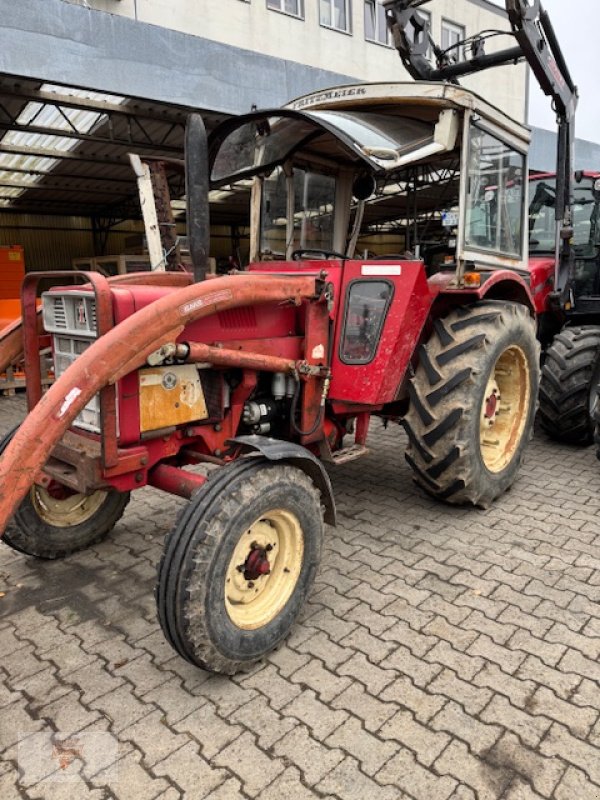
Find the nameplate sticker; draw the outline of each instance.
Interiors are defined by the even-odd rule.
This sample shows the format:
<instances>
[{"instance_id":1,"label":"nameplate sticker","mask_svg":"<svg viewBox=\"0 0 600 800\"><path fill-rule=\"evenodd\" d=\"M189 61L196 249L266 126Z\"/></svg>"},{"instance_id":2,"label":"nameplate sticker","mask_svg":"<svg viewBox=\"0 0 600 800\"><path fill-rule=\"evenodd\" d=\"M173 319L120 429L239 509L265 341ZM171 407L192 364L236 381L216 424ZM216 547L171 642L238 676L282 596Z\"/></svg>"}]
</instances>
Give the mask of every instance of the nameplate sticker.
<instances>
[{"instance_id":1,"label":"nameplate sticker","mask_svg":"<svg viewBox=\"0 0 600 800\"><path fill-rule=\"evenodd\" d=\"M361 276L400 276L402 273L402 269L401 265L362 265L361 270Z\"/></svg>"},{"instance_id":2,"label":"nameplate sticker","mask_svg":"<svg viewBox=\"0 0 600 800\"><path fill-rule=\"evenodd\" d=\"M232 294L230 290L224 289L193 300L179 307L180 316L185 317L200 309L210 305L229 300L232 298Z\"/></svg>"}]
</instances>

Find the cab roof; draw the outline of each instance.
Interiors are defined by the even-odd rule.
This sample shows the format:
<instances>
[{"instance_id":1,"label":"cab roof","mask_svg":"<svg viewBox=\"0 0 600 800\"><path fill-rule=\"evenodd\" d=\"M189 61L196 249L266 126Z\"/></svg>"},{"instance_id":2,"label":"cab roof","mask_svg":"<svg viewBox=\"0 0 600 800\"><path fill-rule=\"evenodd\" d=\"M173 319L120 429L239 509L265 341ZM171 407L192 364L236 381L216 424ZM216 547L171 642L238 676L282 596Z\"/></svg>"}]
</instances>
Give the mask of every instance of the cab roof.
<instances>
[{"instance_id":1,"label":"cab roof","mask_svg":"<svg viewBox=\"0 0 600 800\"><path fill-rule=\"evenodd\" d=\"M469 109L481 117L497 125L527 144L531 142L531 132L528 127L518 122L474 92L463 87L440 82L417 81L413 82L371 83L338 86L304 95L288 103L285 108L293 110L342 109L348 110L352 109L361 110L389 105L415 107L424 110L428 107L439 110L444 108L459 110Z\"/></svg>"}]
</instances>

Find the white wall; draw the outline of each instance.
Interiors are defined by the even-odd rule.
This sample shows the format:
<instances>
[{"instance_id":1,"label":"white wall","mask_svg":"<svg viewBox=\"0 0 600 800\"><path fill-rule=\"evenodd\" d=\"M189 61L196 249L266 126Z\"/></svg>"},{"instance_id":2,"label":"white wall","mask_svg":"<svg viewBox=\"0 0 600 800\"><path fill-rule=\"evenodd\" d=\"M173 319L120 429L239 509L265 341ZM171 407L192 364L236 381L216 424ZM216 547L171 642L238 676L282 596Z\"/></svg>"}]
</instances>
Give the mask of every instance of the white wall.
<instances>
[{"instance_id":1,"label":"white wall","mask_svg":"<svg viewBox=\"0 0 600 800\"><path fill-rule=\"evenodd\" d=\"M148 23L283 59L354 77L361 81L410 80L395 49L365 41L363 0L352 0L352 35L321 27L319 23L318 0L304 0L305 16L302 20L268 9L265 0L117 0L86 0L90 8L124 15ZM526 66L522 65L495 69L461 80L464 85L474 90L521 122L526 120ZM490 28L510 30L510 26L506 18L472 0L433 0L426 8L432 13L432 28L434 39L441 44L442 17L464 26L468 35ZM487 52L515 45L507 36L487 43ZM171 55L176 63L177 52Z\"/></svg>"}]
</instances>

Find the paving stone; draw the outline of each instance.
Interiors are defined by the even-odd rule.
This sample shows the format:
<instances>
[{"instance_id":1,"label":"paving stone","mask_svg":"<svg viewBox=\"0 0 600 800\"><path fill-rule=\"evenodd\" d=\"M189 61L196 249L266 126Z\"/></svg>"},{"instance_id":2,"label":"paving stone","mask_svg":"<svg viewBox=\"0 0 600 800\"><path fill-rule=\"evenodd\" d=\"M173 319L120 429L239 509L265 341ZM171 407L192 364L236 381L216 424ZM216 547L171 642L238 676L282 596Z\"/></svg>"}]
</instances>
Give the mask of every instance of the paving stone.
<instances>
[{"instance_id":1,"label":"paving stone","mask_svg":"<svg viewBox=\"0 0 600 800\"><path fill-rule=\"evenodd\" d=\"M230 736L231 731L237 732L237 736L242 729L238 726L244 726L256 735L259 746L263 749L268 750L291 730L297 726L296 720L282 715L270 707L267 698L259 696L242 706L229 717L230 722L238 724L226 726L231 730L223 730L223 735ZM205 721L205 730L210 732L211 741L214 745L213 732L215 728L215 719ZM198 712L202 714L204 707ZM226 723L221 723L217 729ZM231 739L236 737L231 735Z\"/></svg>"},{"instance_id":2,"label":"paving stone","mask_svg":"<svg viewBox=\"0 0 600 800\"><path fill-rule=\"evenodd\" d=\"M347 800L364 800L368 798L377 798L377 800L402 800L401 792L390 786L383 787L362 773L354 759L348 757L325 777L316 787L319 791L325 794L329 793Z\"/></svg>"},{"instance_id":3,"label":"paving stone","mask_svg":"<svg viewBox=\"0 0 600 800\"><path fill-rule=\"evenodd\" d=\"M148 704L152 704L152 707L158 706L162 710L169 725L172 725L195 711L205 704L206 700L204 696L195 696L188 692L175 681L172 681L161 686L151 690L143 695L142 702Z\"/></svg>"},{"instance_id":4,"label":"paving stone","mask_svg":"<svg viewBox=\"0 0 600 800\"><path fill-rule=\"evenodd\" d=\"M162 710L157 710L140 719L134 724L122 730L119 737L120 741L129 741L139 750L143 753L143 759L145 764L150 767L166 758L173 752L181 748L189 742L189 737L185 735L174 733L167 724Z\"/></svg>"},{"instance_id":5,"label":"paving stone","mask_svg":"<svg viewBox=\"0 0 600 800\"><path fill-rule=\"evenodd\" d=\"M374 776L378 783L385 784L391 784L411 794L411 796L431 800L448 800L452 797L457 797L454 793L457 786L456 780L448 777L439 777L418 763L411 752L403 748L400 752L387 762L385 766Z\"/></svg>"},{"instance_id":6,"label":"paving stone","mask_svg":"<svg viewBox=\"0 0 600 800\"><path fill-rule=\"evenodd\" d=\"M156 706L149 702L142 701L135 696L129 685L124 685L96 699L90 703L91 709L96 709L109 719L115 734L156 710Z\"/></svg>"},{"instance_id":7,"label":"paving stone","mask_svg":"<svg viewBox=\"0 0 600 800\"><path fill-rule=\"evenodd\" d=\"M539 753L523 746L519 738L511 733L506 733L486 755L486 761L497 767L505 769L511 769L520 777L534 788L539 794L545 797L551 796L564 771L564 765L558 760L545 757Z\"/></svg>"},{"instance_id":8,"label":"paving stone","mask_svg":"<svg viewBox=\"0 0 600 800\"><path fill-rule=\"evenodd\" d=\"M482 669L483 665L481 658L455 650L448 642L440 641L428 652L424 656L426 660L435 664L440 664L451 669L462 679L466 681L471 681L476 674Z\"/></svg>"},{"instance_id":9,"label":"paving stone","mask_svg":"<svg viewBox=\"0 0 600 800\"><path fill-rule=\"evenodd\" d=\"M282 677L273 664L268 664L261 670L241 680L241 691L233 703L231 698L228 700L226 691L219 695L212 693L215 702L224 715L230 713L256 696L256 691L249 696L246 689L256 687L268 700L270 705L278 710L289 703L301 693L302 689L294 683Z\"/></svg>"},{"instance_id":10,"label":"paving stone","mask_svg":"<svg viewBox=\"0 0 600 800\"><path fill-rule=\"evenodd\" d=\"M403 745L415 753L419 762L426 766L431 765L448 744L451 738L444 733L435 732L415 721L409 711L400 711L383 725L379 732L381 739L391 739Z\"/></svg>"},{"instance_id":11,"label":"paving stone","mask_svg":"<svg viewBox=\"0 0 600 800\"><path fill-rule=\"evenodd\" d=\"M470 753L466 744L455 740L451 742L434 764L436 772L442 775L452 777L474 791L477 800L498 800L504 793L514 778L514 771L510 768L500 766L478 759Z\"/></svg>"},{"instance_id":12,"label":"paving stone","mask_svg":"<svg viewBox=\"0 0 600 800\"><path fill-rule=\"evenodd\" d=\"M241 779L244 791L254 797L275 780L275 778L286 768L284 762L278 758L272 758L256 746L254 739L250 733L244 733L222 750L214 757L213 762L218 766L225 767Z\"/></svg>"},{"instance_id":13,"label":"paving stone","mask_svg":"<svg viewBox=\"0 0 600 800\"><path fill-rule=\"evenodd\" d=\"M581 675L576 674L551 668L544 664L541 660L534 656L528 656L523 662L515 674L515 677L521 680L532 680L551 689L558 696L564 699L568 698L575 690L581 682Z\"/></svg>"},{"instance_id":14,"label":"paving stone","mask_svg":"<svg viewBox=\"0 0 600 800\"><path fill-rule=\"evenodd\" d=\"M586 739L599 716L599 710L589 707L581 708L556 696L551 690L541 685L531 698L528 704L528 708L531 713L538 715L542 715L552 721L558 722L566 726L575 737ZM597 697L598 687L595 687Z\"/></svg>"},{"instance_id":15,"label":"paving stone","mask_svg":"<svg viewBox=\"0 0 600 800\"><path fill-rule=\"evenodd\" d=\"M541 716L537 716L538 710L534 695L527 704L527 712L521 710L510 704L506 697L499 695L495 695L488 705L481 713L481 720L490 723L497 723L517 735L526 746L536 748L550 727L551 720ZM535 708L536 717L532 715Z\"/></svg>"},{"instance_id":16,"label":"paving stone","mask_svg":"<svg viewBox=\"0 0 600 800\"><path fill-rule=\"evenodd\" d=\"M387 669L394 669L410 677L413 682L418 686L424 688L442 671L443 667L438 664L428 663L419 658L414 657L408 648L398 645L393 651L385 660L380 663L381 667Z\"/></svg>"},{"instance_id":17,"label":"paving stone","mask_svg":"<svg viewBox=\"0 0 600 800\"><path fill-rule=\"evenodd\" d=\"M351 649L340 646L334 642L323 632L318 632L311 637L300 644L297 649L302 653L308 654L315 656L323 661L327 669L336 672L339 665L349 660L353 653Z\"/></svg>"},{"instance_id":18,"label":"paving stone","mask_svg":"<svg viewBox=\"0 0 600 800\"><path fill-rule=\"evenodd\" d=\"M315 691L321 700L325 702L329 702L351 684L350 678L336 676L336 674L324 667L318 659L312 659L308 664L298 670L290 676L290 681Z\"/></svg>"},{"instance_id":19,"label":"paving stone","mask_svg":"<svg viewBox=\"0 0 600 800\"><path fill-rule=\"evenodd\" d=\"M540 753L550 757L557 757L584 771L594 783L600 784L600 750L575 737L564 727L556 723L552 727L540 746Z\"/></svg>"},{"instance_id":20,"label":"paving stone","mask_svg":"<svg viewBox=\"0 0 600 800\"><path fill-rule=\"evenodd\" d=\"M326 744L331 747L339 747L354 757L360 762L362 771L372 776L398 751L398 745L389 741L382 741L364 729L360 721L354 717L351 717L326 740Z\"/></svg>"},{"instance_id":21,"label":"paving stone","mask_svg":"<svg viewBox=\"0 0 600 800\"><path fill-rule=\"evenodd\" d=\"M377 695L395 679L396 675L395 671L382 669L369 662L364 653L355 653L350 659L338 667L337 671L339 675L348 676L354 678L362 683L372 695Z\"/></svg>"},{"instance_id":22,"label":"paving stone","mask_svg":"<svg viewBox=\"0 0 600 800\"><path fill-rule=\"evenodd\" d=\"M219 787L206 796L205 800L244 800L247 796L242 793L241 784L239 780L232 778L227 780Z\"/></svg>"},{"instance_id":23,"label":"paving stone","mask_svg":"<svg viewBox=\"0 0 600 800\"><path fill-rule=\"evenodd\" d=\"M306 724L310 729L314 737L321 741L325 740L329 735L347 719L348 715L345 711L333 709L321 702L311 690L305 690L282 711L287 715L292 715Z\"/></svg>"},{"instance_id":24,"label":"paving stone","mask_svg":"<svg viewBox=\"0 0 600 800\"><path fill-rule=\"evenodd\" d=\"M521 650L536 656L544 662L547 666L555 667L566 651L566 646L562 644L553 644L532 636L527 631L521 630L517 630L508 643L509 648L515 650Z\"/></svg>"},{"instance_id":25,"label":"paving stone","mask_svg":"<svg viewBox=\"0 0 600 800\"><path fill-rule=\"evenodd\" d=\"M91 778L91 783L97 787L107 786L116 797L133 797L143 800L152 800L169 788L169 784L162 778L155 778L141 766L142 754L136 750L127 754L114 765L111 765Z\"/></svg>"},{"instance_id":26,"label":"paving stone","mask_svg":"<svg viewBox=\"0 0 600 800\"><path fill-rule=\"evenodd\" d=\"M273 752L298 767L302 774L305 782L311 786L318 783L322 778L343 760L345 756L343 752L337 748L337 743L331 739L337 735L335 734L326 741L327 747L311 737L309 729L303 725L299 725L277 742L273 747ZM343 724L348 724L349 720Z\"/></svg>"},{"instance_id":27,"label":"paving stone","mask_svg":"<svg viewBox=\"0 0 600 800\"><path fill-rule=\"evenodd\" d=\"M468 649L468 654L493 662L499 666L505 671L514 674L519 667L527 657L525 653L517 651L511 651L504 647L498 645L489 637L482 634L478 638Z\"/></svg>"},{"instance_id":28,"label":"paving stone","mask_svg":"<svg viewBox=\"0 0 600 800\"><path fill-rule=\"evenodd\" d=\"M591 783L586 774L580 770L573 767L569 767L564 774L559 784L555 791L555 800L596 800L600 797L600 785Z\"/></svg>"},{"instance_id":29,"label":"paving stone","mask_svg":"<svg viewBox=\"0 0 600 800\"><path fill-rule=\"evenodd\" d=\"M473 682L462 681L455 673L448 669L444 669L428 686L427 691L435 696L440 696L445 701L446 698L458 698L460 702L468 713L474 715L487 705L492 696L492 692L489 689L476 687Z\"/></svg>"},{"instance_id":30,"label":"paving stone","mask_svg":"<svg viewBox=\"0 0 600 800\"><path fill-rule=\"evenodd\" d=\"M340 643L345 647L354 648L360 651L376 664L379 664L395 648L395 644L391 642L387 642L373 635L365 628L361 626L357 626L352 632L342 639Z\"/></svg>"},{"instance_id":31,"label":"paving stone","mask_svg":"<svg viewBox=\"0 0 600 800\"><path fill-rule=\"evenodd\" d=\"M183 790L185 796L191 798L205 795L225 782L231 776L226 770L215 768L199 754L197 744L189 742L166 757L153 766L153 772L158 776L163 776Z\"/></svg>"},{"instance_id":32,"label":"paving stone","mask_svg":"<svg viewBox=\"0 0 600 800\"><path fill-rule=\"evenodd\" d=\"M209 760L228 744L237 738L244 730L238 725L223 719L216 713L216 709L211 702L206 702L190 715L172 724L174 729L193 737L199 742L203 756Z\"/></svg>"},{"instance_id":33,"label":"paving stone","mask_svg":"<svg viewBox=\"0 0 600 800\"><path fill-rule=\"evenodd\" d=\"M483 723L473 716L465 712L457 702L450 700L445 704L443 708L428 724L431 729L448 733L454 738L460 739L468 744L471 752L478 755L490 749L500 737L502 733L501 721L493 718L486 718L482 715Z\"/></svg>"}]
</instances>

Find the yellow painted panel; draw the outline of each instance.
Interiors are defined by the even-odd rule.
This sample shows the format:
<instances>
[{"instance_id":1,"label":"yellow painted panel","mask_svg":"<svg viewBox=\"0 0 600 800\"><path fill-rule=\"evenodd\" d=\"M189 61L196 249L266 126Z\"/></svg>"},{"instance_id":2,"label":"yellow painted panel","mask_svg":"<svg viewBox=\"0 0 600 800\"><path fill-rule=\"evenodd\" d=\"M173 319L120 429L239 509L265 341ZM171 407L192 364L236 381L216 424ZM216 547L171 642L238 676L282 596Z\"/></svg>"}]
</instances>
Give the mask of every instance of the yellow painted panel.
<instances>
[{"instance_id":1,"label":"yellow painted panel","mask_svg":"<svg viewBox=\"0 0 600 800\"><path fill-rule=\"evenodd\" d=\"M142 432L160 429L199 420L206 419L208 415L203 391L198 372L194 365L184 365L144 369L139 371L140 391L140 426Z\"/></svg>"}]
</instances>

